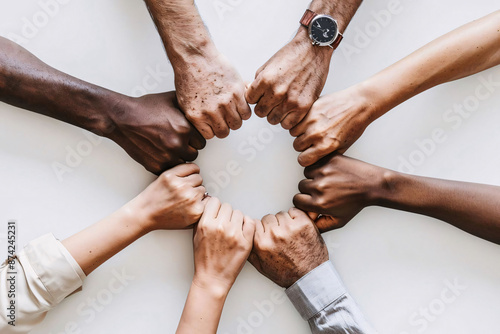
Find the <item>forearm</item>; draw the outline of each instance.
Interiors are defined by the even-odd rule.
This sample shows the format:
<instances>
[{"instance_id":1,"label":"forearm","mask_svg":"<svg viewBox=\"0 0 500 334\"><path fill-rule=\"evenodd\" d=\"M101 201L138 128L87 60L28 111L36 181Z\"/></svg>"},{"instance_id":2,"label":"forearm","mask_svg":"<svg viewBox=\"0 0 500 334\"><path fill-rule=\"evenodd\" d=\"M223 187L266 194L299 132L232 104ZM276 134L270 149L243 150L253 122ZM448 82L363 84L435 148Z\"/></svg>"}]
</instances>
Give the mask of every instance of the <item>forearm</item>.
<instances>
[{"instance_id":1,"label":"forearm","mask_svg":"<svg viewBox=\"0 0 500 334\"><path fill-rule=\"evenodd\" d=\"M94 270L113 256L144 235L149 231L140 224L140 218L138 217L125 206L108 217L72 236L64 240L62 243L80 266L86 275L90 274Z\"/></svg>"},{"instance_id":2,"label":"forearm","mask_svg":"<svg viewBox=\"0 0 500 334\"><path fill-rule=\"evenodd\" d=\"M344 33L349 23L354 15L361 4L363 0L313 0L310 5L309 9L319 14L327 14L333 17L337 21L340 33Z\"/></svg>"},{"instance_id":3,"label":"forearm","mask_svg":"<svg viewBox=\"0 0 500 334\"><path fill-rule=\"evenodd\" d=\"M500 64L500 10L487 16L467 24L431 42L398 62L387 68L358 85L376 107L373 116L378 117L408 99L434 86L471 75Z\"/></svg>"},{"instance_id":4,"label":"forearm","mask_svg":"<svg viewBox=\"0 0 500 334\"><path fill-rule=\"evenodd\" d=\"M445 180L422 177L390 172L386 178L387 192L379 202L381 206L412 212L436 218L444 221L478 237L500 244L500 187L487 185Z\"/></svg>"},{"instance_id":5,"label":"forearm","mask_svg":"<svg viewBox=\"0 0 500 334\"><path fill-rule=\"evenodd\" d=\"M205 286L198 284L193 280L176 333L180 334L184 333L188 334L199 333L216 333L225 300L227 296L228 290L222 289L217 289L209 285L205 285Z\"/></svg>"},{"instance_id":6,"label":"forearm","mask_svg":"<svg viewBox=\"0 0 500 334\"><path fill-rule=\"evenodd\" d=\"M157 28L165 47L168 56L175 70L179 66L184 63L189 62L189 58L193 56L204 56L214 51L215 47L203 22L198 12L193 0L145 0L147 6Z\"/></svg>"},{"instance_id":7,"label":"forearm","mask_svg":"<svg viewBox=\"0 0 500 334\"><path fill-rule=\"evenodd\" d=\"M112 113L118 112L120 104L125 103L128 97L82 81L52 68L41 61L22 47L0 36L0 100L9 104L36 112L83 128L98 134L108 134L113 128Z\"/></svg>"}]
</instances>

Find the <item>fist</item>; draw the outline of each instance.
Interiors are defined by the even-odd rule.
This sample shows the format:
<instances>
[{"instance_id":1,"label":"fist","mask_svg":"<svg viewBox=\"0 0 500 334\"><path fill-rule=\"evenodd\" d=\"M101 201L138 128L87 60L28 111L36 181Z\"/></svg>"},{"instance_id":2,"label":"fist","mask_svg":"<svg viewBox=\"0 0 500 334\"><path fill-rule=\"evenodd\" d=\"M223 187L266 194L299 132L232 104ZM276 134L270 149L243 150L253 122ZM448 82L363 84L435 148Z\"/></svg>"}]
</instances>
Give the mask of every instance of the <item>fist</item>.
<instances>
[{"instance_id":1,"label":"fist","mask_svg":"<svg viewBox=\"0 0 500 334\"><path fill-rule=\"evenodd\" d=\"M204 212L198 224L194 230L194 237L193 242L194 246L195 270L194 280L198 285L211 288L219 286L222 290L228 292L244 265L249 255L252 248L255 229L255 223L252 219L243 216L241 212L237 210L233 210L229 203L221 204L217 198L210 198L207 204Z\"/></svg>"},{"instance_id":2,"label":"fist","mask_svg":"<svg viewBox=\"0 0 500 334\"><path fill-rule=\"evenodd\" d=\"M216 52L208 57L199 57L180 69L175 68L175 82L179 104L188 118L207 140L213 137L223 138L228 136L231 129L236 130L242 126L242 122L251 116L251 110L245 100L245 86L240 76L223 55Z\"/></svg>"},{"instance_id":3,"label":"fist","mask_svg":"<svg viewBox=\"0 0 500 334\"><path fill-rule=\"evenodd\" d=\"M157 179L127 205L127 209L136 216L143 222L145 230L170 229L183 229L191 227L199 220L203 212L207 198L205 198L205 189L202 185L203 181L199 173L200 169L197 165L191 163L180 165L168 170L160 175Z\"/></svg>"},{"instance_id":4,"label":"fist","mask_svg":"<svg viewBox=\"0 0 500 334\"><path fill-rule=\"evenodd\" d=\"M299 33L294 39L280 50L266 63L257 71L255 79L246 92L246 98L249 103L255 104L255 114L260 117L267 117L269 123L275 125L280 123L284 129L291 129L303 119L316 99L319 97L327 79L331 55L331 51L313 47L308 37Z\"/></svg>"},{"instance_id":5,"label":"fist","mask_svg":"<svg viewBox=\"0 0 500 334\"><path fill-rule=\"evenodd\" d=\"M250 255L249 260L256 269L275 283L282 287L287 288L310 271L329 259L328 251L323 239L309 216L301 210L293 208L286 212L281 212L275 215L266 215L261 222L257 222L253 251Z\"/></svg>"},{"instance_id":6,"label":"fist","mask_svg":"<svg viewBox=\"0 0 500 334\"><path fill-rule=\"evenodd\" d=\"M303 210L324 215L315 221L322 233L345 225L366 206L374 205L384 192L388 191L386 177L389 171L339 154L333 154L324 158L313 165L306 168L304 174L306 178L299 183L300 194L295 195L293 201L295 206Z\"/></svg>"},{"instance_id":7,"label":"fist","mask_svg":"<svg viewBox=\"0 0 500 334\"><path fill-rule=\"evenodd\" d=\"M199 150L205 146L206 141L178 108L175 92L147 95L134 99L129 103L125 103L119 107L122 111L114 113L113 119L115 124L115 129L107 136L119 145L135 160L141 164L149 171L158 175L168 169L185 162L195 160Z\"/></svg>"}]
</instances>

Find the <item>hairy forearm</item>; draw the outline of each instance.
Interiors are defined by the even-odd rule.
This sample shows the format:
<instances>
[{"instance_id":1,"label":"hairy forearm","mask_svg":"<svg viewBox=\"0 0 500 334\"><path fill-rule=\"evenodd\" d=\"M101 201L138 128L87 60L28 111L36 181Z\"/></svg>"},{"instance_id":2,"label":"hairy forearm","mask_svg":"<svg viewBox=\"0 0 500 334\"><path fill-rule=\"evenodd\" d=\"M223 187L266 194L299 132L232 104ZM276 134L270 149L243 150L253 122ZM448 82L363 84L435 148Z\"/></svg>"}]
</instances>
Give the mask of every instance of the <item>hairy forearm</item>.
<instances>
[{"instance_id":1,"label":"hairy forearm","mask_svg":"<svg viewBox=\"0 0 500 334\"><path fill-rule=\"evenodd\" d=\"M468 76L500 64L500 10L489 15L465 25L431 42L398 62L387 68L360 84L362 90L377 107L374 113L378 117L404 101L428 89L440 84Z\"/></svg>"},{"instance_id":2,"label":"hairy forearm","mask_svg":"<svg viewBox=\"0 0 500 334\"><path fill-rule=\"evenodd\" d=\"M141 225L136 216L126 206L108 217L74 235L62 241L62 243L80 266L86 275L90 274L94 270L113 256L144 235L149 231Z\"/></svg>"},{"instance_id":3,"label":"hairy forearm","mask_svg":"<svg viewBox=\"0 0 500 334\"><path fill-rule=\"evenodd\" d=\"M203 286L193 281L186 302L178 327L176 333L180 334L184 333L188 334L199 333L216 333L225 300L227 296L228 290L222 289L215 289L211 286Z\"/></svg>"},{"instance_id":4,"label":"hairy forearm","mask_svg":"<svg viewBox=\"0 0 500 334\"><path fill-rule=\"evenodd\" d=\"M500 244L500 187L488 185L445 180L408 175L389 171L386 175L386 193L378 203L379 205L395 209L417 213L439 219L481 238Z\"/></svg>"},{"instance_id":5,"label":"hairy forearm","mask_svg":"<svg viewBox=\"0 0 500 334\"><path fill-rule=\"evenodd\" d=\"M120 105L128 101L128 97L88 83L58 71L44 63L20 46L6 39L0 37L0 101L57 119L83 128L98 134L108 134L113 128L113 113L119 112Z\"/></svg>"},{"instance_id":6,"label":"hairy forearm","mask_svg":"<svg viewBox=\"0 0 500 334\"><path fill-rule=\"evenodd\" d=\"M212 52L215 48L212 42L209 34L198 12L193 0L145 0L147 6L157 28L165 47L168 56L174 69L181 63L188 61L189 57L201 55L203 56Z\"/></svg>"},{"instance_id":7,"label":"hairy forearm","mask_svg":"<svg viewBox=\"0 0 500 334\"><path fill-rule=\"evenodd\" d=\"M361 4L363 0L314 0L310 3L309 9L319 14L327 14L333 17L337 21L340 33L343 33L346 29L349 23L354 15Z\"/></svg>"}]
</instances>

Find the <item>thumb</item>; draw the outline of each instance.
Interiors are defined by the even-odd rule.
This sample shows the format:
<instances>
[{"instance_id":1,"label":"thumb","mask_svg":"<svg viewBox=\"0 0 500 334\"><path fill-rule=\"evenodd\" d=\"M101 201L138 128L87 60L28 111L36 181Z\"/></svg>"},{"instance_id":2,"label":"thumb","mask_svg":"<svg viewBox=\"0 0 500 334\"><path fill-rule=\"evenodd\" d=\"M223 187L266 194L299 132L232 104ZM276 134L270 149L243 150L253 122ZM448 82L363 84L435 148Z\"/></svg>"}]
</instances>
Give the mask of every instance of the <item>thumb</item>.
<instances>
[{"instance_id":1,"label":"thumb","mask_svg":"<svg viewBox=\"0 0 500 334\"><path fill-rule=\"evenodd\" d=\"M250 104L254 104L256 101L257 97L254 96L254 88L252 88L252 82L245 82L245 100Z\"/></svg>"},{"instance_id":2,"label":"thumb","mask_svg":"<svg viewBox=\"0 0 500 334\"><path fill-rule=\"evenodd\" d=\"M194 223L196 224L193 224L193 240L197 232L198 223Z\"/></svg>"},{"instance_id":3,"label":"thumb","mask_svg":"<svg viewBox=\"0 0 500 334\"><path fill-rule=\"evenodd\" d=\"M257 271L262 272L262 268L259 257L252 251L249 255L248 260L257 270Z\"/></svg>"},{"instance_id":4,"label":"thumb","mask_svg":"<svg viewBox=\"0 0 500 334\"><path fill-rule=\"evenodd\" d=\"M316 221L317 217L318 219L319 214L315 212L307 212L307 214L311 220Z\"/></svg>"},{"instance_id":5,"label":"thumb","mask_svg":"<svg viewBox=\"0 0 500 334\"><path fill-rule=\"evenodd\" d=\"M247 216L245 216L243 222L243 235L245 239L253 244L254 237L256 229L256 221Z\"/></svg>"},{"instance_id":6,"label":"thumb","mask_svg":"<svg viewBox=\"0 0 500 334\"><path fill-rule=\"evenodd\" d=\"M328 232L328 231L342 227L340 223L339 219L331 216L321 216L315 220L315 223L319 231L322 233Z\"/></svg>"}]
</instances>

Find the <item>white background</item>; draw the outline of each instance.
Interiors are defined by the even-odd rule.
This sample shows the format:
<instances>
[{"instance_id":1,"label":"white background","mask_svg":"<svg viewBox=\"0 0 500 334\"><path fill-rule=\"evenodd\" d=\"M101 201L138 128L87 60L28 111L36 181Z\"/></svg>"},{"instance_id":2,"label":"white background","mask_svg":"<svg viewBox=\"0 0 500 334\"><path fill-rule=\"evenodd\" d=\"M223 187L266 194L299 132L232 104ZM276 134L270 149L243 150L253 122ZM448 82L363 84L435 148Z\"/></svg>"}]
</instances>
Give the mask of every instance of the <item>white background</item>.
<instances>
[{"instance_id":1,"label":"white background","mask_svg":"<svg viewBox=\"0 0 500 334\"><path fill-rule=\"evenodd\" d=\"M478 239L434 219L378 208L368 208L343 229L325 234L333 261L349 290L375 328L382 333L497 333L500 325L500 247ZM1 103L0 113L0 226L5 226L8 219L16 219L19 224L18 241L20 246L48 231L63 239L114 211L144 189L154 178L112 142L105 140L60 182L52 168L54 162L64 163L68 146L74 149L86 138L81 129ZM138 0L74 0L60 5L56 13L44 23L39 2L32 0L4 3L0 16L0 35L23 37L24 46L48 64L82 79L128 95L137 94L149 70L157 67L169 73L158 79L152 92L174 90L173 75L159 38L142 1ZM34 333L174 333L193 273L190 231L159 231L144 237L95 271L85 282L83 291L65 300ZM473 97L481 76L500 81L500 68L495 68L481 74L435 88L396 108L369 127L365 134L346 154L390 169L399 169L400 159L424 157L415 142L429 138L434 129L443 128L447 141L439 144L415 166L414 174L500 185L499 88L459 124L442 119L447 110ZM388 0L370 0L363 4L346 32L342 47L336 52L324 94L345 88L366 78L437 37L465 23L497 10L498 0L454 1L400 0L400 14L392 15L388 24L378 30L372 12L387 9ZM242 170L222 190L211 189L222 199L255 218L289 208L302 173L292 146L292 139L286 131L270 132L268 123L254 116L225 140L212 139L197 161L207 184L216 182L213 175L224 170L229 161L235 160ZM197 2L201 13L218 47L233 63L245 80L250 81L258 68L293 36L308 1L206 0ZM219 333L307 333L309 328L287 300L277 304L270 300L277 287L247 264L228 297L219 329ZM135 277L119 293L110 295L108 286L117 271ZM452 303L443 303L441 295L449 280L463 286ZM266 143L253 159L241 150L249 147L249 137L260 135ZM32 23L37 19L41 28L23 36L24 18ZM219 14L215 5L224 3L231 9ZM370 35L362 41L361 32L367 29ZM430 307L431 316L426 319L422 314ZM93 310L92 299L98 300ZM267 304L267 311L258 307Z\"/></svg>"}]
</instances>

